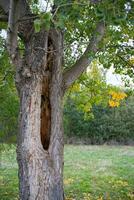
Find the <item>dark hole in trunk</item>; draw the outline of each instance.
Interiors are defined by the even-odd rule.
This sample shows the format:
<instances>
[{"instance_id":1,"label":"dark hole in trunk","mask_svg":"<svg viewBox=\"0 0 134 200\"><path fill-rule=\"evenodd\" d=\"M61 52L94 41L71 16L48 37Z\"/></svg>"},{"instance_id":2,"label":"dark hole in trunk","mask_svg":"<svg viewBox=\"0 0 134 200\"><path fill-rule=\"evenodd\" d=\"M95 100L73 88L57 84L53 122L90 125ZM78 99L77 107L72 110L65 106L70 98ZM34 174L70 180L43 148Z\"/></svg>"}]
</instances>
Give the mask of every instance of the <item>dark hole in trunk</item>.
<instances>
[{"instance_id":1,"label":"dark hole in trunk","mask_svg":"<svg viewBox=\"0 0 134 200\"><path fill-rule=\"evenodd\" d=\"M49 73L46 73L46 77L45 75L42 82L42 87L41 104L41 128L40 132L41 136L41 141L44 149L47 150L48 150L50 141L51 127L51 111L50 100L50 96L49 92L51 79L51 69L53 62L53 56L52 49L53 51L52 42L50 38L49 37L48 44L48 51L50 51L47 55L47 60L46 71Z\"/></svg>"},{"instance_id":2,"label":"dark hole in trunk","mask_svg":"<svg viewBox=\"0 0 134 200\"><path fill-rule=\"evenodd\" d=\"M50 116L51 112L50 111L50 103L48 97L44 95L41 95L41 128L40 132L41 136L41 141L42 145L45 150L48 150L50 141Z\"/></svg>"}]
</instances>

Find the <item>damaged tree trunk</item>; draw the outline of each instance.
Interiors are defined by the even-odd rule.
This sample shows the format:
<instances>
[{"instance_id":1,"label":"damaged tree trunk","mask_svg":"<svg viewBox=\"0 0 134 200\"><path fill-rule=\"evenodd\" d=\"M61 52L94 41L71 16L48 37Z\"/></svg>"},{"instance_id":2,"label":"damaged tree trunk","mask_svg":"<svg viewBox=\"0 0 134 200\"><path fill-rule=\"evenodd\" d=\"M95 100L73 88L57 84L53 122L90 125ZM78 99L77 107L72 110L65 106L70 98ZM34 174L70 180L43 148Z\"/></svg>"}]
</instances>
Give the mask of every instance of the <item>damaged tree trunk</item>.
<instances>
[{"instance_id":1,"label":"damaged tree trunk","mask_svg":"<svg viewBox=\"0 0 134 200\"><path fill-rule=\"evenodd\" d=\"M63 139L62 116L62 100L63 96L62 87L62 75L61 64L63 57L63 53L61 47L63 42L63 38L61 33L54 30L50 32L50 43L48 38L44 42L45 46L51 43L52 53L47 53L44 60L43 65L40 69L45 69L39 71L39 67L37 67L37 71L32 71L31 66L30 68L31 62L27 67L27 73L26 72L26 65L25 68L25 74L22 69L22 78L20 79L22 83L19 83L20 103L20 132L18 137L17 158L19 166L20 192L20 199L25 200L64 200L63 183ZM26 64L29 59L28 53L24 61ZM22 79L26 79L23 82ZM29 76L27 74L29 72ZM19 74L20 77L20 71ZM18 81L17 84L18 87Z\"/></svg>"},{"instance_id":2,"label":"damaged tree trunk","mask_svg":"<svg viewBox=\"0 0 134 200\"><path fill-rule=\"evenodd\" d=\"M63 39L62 30L56 27L53 23L49 31L42 27L38 33L34 30L34 21L33 16L30 10L29 1L25 0L0 0L0 8L5 15L8 22L8 35L7 48L11 59L16 68L16 75L15 79L20 99L20 108L19 129L17 149L17 157L19 168L19 172L20 200L64 200L63 183L63 144L62 101L64 93L90 64L92 59L89 56L89 52L96 53L98 50L98 46L104 35L105 27L104 22L99 21L95 29L84 53L80 57L72 66L68 66L68 70L64 72L62 68L63 54ZM24 47L23 55L20 55L18 40L18 36L20 37L23 43ZM54 1L54 5L51 13L54 19L59 8L55 9L58 1Z\"/></svg>"}]
</instances>

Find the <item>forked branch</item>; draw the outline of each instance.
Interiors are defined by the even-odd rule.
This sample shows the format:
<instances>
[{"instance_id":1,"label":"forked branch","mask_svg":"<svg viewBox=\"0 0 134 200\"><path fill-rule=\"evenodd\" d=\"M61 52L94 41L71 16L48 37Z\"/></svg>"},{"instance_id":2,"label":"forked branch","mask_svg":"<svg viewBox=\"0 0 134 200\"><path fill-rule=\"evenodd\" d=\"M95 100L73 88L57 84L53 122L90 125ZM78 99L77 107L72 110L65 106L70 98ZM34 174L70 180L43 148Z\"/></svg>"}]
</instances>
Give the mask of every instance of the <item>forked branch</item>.
<instances>
[{"instance_id":1,"label":"forked branch","mask_svg":"<svg viewBox=\"0 0 134 200\"><path fill-rule=\"evenodd\" d=\"M18 52L18 48L17 39L19 33L19 35L22 34L24 39L27 34L26 33L26 29L29 34L29 26L31 30L31 14L29 5L27 0L0 0L0 22L4 21L8 23L7 38L7 48L9 53L12 60L13 62L15 58L17 58ZM33 17L32 15L32 19L33 21ZM30 23L30 27L29 25Z\"/></svg>"}]
</instances>

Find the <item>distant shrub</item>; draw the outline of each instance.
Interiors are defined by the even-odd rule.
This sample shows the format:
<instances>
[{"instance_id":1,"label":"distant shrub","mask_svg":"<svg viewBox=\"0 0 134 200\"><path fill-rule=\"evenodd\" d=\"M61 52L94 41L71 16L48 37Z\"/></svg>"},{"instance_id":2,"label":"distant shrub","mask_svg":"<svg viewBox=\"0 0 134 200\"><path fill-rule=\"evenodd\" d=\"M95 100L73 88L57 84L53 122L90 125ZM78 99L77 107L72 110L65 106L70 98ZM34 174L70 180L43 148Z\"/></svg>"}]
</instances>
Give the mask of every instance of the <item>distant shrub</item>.
<instances>
[{"instance_id":1,"label":"distant shrub","mask_svg":"<svg viewBox=\"0 0 134 200\"><path fill-rule=\"evenodd\" d=\"M127 100L118 107L114 107L114 108L98 106L93 106L92 111L94 117L86 120L84 120L84 113L78 111L75 105L75 102L72 101L68 103L66 103L64 111L64 121L65 137L65 141L69 143L77 143L80 139L82 143L97 144L124 144L129 145L127 144L133 145L134 143L134 96L129 96Z\"/></svg>"}]
</instances>

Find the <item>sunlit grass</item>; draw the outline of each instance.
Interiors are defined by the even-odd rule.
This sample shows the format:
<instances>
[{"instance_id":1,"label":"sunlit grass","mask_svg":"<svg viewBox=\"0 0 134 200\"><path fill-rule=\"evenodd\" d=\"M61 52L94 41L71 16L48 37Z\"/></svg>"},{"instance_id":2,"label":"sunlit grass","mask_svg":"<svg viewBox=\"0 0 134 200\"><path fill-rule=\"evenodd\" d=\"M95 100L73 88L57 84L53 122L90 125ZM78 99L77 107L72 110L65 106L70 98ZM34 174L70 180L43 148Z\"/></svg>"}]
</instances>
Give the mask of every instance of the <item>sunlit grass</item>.
<instances>
[{"instance_id":1,"label":"sunlit grass","mask_svg":"<svg viewBox=\"0 0 134 200\"><path fill-rule=\"evenodd\" d=\"M112 147L108 146L65 146L65 167L64 174L66 182L65 183L65 191L68 197L78 200L81 199L96 199L103 198L101 199L121 200L134 199L133 192L134 192L133 188L134 184L134 147L121 146L117 147L113 146ZM72 178L71 179L70 183L66 184L68 179Z\"/></svg>"},{"instance_id":2,"label":"sunlit grass","mask_svg":"<svg viewBox=\"0 0 134 200\"><path fill-rule=\"evenodd\" d=\"M64 176L65 194L68 200L134 200L134 147L126 146L78 146L67 145L65 148ZM3 150L1 150L0 156L0 200L13 200L18 199L18 188L17 167L15 150L15 146L9 146L5 145Z\"/></svg>"},{"instance_id":3,"label":"sunlit grass","mask_svg":"<svg viewBox=\"0 0 134 200\"><path fill-rule=\"evenodd\" d=\"M17 174L18 168L16 160L16 149L14 145L1 145L0 148L0 200L17 200L18 198L18 178Z\"/></svg>"}]
</instances>

